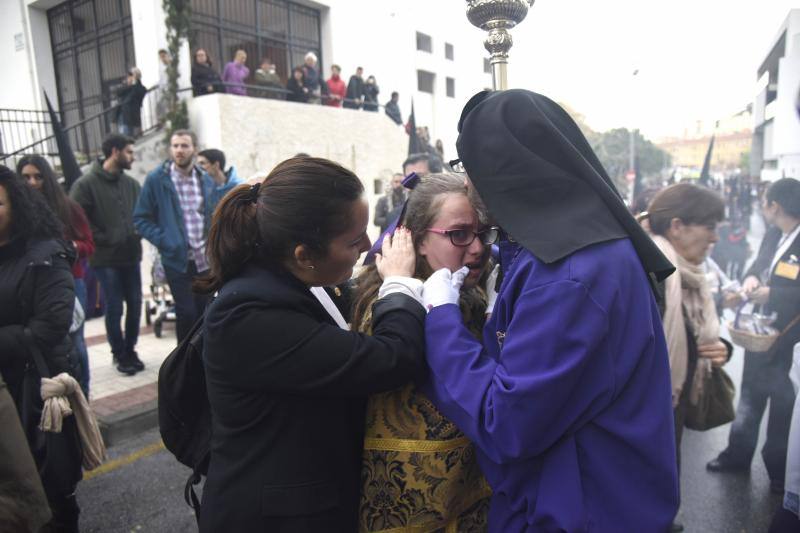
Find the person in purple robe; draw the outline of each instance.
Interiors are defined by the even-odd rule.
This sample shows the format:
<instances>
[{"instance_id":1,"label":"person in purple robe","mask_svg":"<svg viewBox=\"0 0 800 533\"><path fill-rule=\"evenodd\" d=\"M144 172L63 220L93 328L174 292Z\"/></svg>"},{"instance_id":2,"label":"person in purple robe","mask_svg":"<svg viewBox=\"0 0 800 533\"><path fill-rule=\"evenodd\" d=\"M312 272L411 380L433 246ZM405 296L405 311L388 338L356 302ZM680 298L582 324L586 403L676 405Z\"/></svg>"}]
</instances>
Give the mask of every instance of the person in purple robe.
<instances>
[{"instance_id":1,"label":"person in purple robe","mask_svg":"<svg viewBox=\"0 0 800 533\"><path fill-rule=\"evenodd\" d=\"M426 335L429 378L423 389L434 405L475 443L480 466L493 491L488 523L490 532L667 532L679 507L669 362L654 288L675 270L632 217L577 125L562 108L544 96L524 90L479 93L470 100L461 115L457 145L459 158L450 165L463 170L502 232L498 289L492 312L479 342L465 327L456 301L466 271L438 270L426 281L423 294L427 309Z\"/></svg>"}]
</instances>

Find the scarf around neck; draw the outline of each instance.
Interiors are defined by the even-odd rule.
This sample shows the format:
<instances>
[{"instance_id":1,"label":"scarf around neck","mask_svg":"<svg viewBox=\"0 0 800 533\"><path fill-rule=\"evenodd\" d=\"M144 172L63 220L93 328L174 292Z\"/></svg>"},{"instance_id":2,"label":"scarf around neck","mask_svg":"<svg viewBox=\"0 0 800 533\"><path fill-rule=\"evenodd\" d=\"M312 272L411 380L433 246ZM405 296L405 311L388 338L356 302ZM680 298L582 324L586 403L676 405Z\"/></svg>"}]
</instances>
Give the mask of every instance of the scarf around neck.
<instances>
[{"instance_id":1,"label":"scarf around neck","mask_svg":"<svg viewBox=\"0 0 800 533\"><path fill-rule=\"evenodd\" d=\"M670 262L677 266L677 271L665 280L665 308L663 322L669 357L673 398L673 408L677 405L687 378L689 355L687 333L687 324L693 334L697 346L719 341L719 320L702 265L694 265L683 258L666 238L656 235L653 240ZM711 371L710 360L699 358L694 376L690 400L695 405L699 399L705 378Z\"/></svg>"}]
</instances>

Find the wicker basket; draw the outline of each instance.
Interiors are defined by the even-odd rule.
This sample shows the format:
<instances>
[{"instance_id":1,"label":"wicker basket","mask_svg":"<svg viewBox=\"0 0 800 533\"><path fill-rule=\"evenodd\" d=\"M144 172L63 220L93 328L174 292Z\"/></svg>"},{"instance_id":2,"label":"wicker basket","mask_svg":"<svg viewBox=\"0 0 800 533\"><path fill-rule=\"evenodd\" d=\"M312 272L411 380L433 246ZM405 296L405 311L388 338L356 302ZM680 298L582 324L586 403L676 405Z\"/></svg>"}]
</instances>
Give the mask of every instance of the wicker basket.
<instances>
[{"instance_id":1,"label":"wicker basket","mask_svg":"<svg viewBox=\"0 0 800 533\"><path fill-rule=\"evenodd\" d=\"M734 321L730 321L728 325L728 329L732 342L750 352L768 352L782 333L776 331L774 334L764 335L755 334L746 330L736 329Z\"/></svg>"}]
</instances>

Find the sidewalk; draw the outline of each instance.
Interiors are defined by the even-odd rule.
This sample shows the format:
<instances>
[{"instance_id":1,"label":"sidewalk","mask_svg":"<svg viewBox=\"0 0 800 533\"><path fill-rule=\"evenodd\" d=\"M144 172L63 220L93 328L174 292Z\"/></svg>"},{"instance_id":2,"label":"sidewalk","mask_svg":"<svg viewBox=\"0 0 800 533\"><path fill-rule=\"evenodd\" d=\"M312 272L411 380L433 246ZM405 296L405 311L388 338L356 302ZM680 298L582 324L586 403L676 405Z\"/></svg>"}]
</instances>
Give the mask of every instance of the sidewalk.
<instances>
[{"instance_id":1,"label":"sidewalk","mask_svg":"<svg viewBox=\"0 0 800 533\"><path fill-rule=\"evenodd\" d=\"M144 313L146 308L143 303L140 332L136 351L146 368L131 377L118 372L113 364L110 346L106 339L104 317L86 321L84 333L89 353L90 379L90 404L97 416L106 445L112 445L127 437L157 426L157 386L158 372L162 362L177 345L173 321L164 324L162 338L155 337L152 326L146 326ZM150 265L152 265L153 249L146 244L142 264L143 302L150 300Z\"/></svg>"},{"instance_id":2,"label":"sidewalk","mask_svg":"<svg viewBox=\"0 0 800 533\"><path fill-rule=\"evenodd\" d=\"M143 320L137 347L138 354L146 369L130 377L118 372L113 364L110 347L106 340L104 318L100 317L87 321L85 325L85 335L88 347L90 366L90 403L98 418L106 445L112 445L128 436L157 426L157 385L158 373L161 363L176 345L173 322L165 324L162 338L156 338L152 330L152 326L146 327Z\"/></svg>"}]
</instances>

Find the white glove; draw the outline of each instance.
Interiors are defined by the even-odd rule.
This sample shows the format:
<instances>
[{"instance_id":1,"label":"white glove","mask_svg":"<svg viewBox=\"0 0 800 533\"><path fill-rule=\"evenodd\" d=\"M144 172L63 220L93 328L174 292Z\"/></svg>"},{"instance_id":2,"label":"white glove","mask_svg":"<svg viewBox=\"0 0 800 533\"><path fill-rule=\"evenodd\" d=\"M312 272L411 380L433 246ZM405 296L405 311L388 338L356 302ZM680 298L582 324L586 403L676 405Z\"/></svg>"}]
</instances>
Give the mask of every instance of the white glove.
<instances>
[{"instance_id":1,"label":"white glove","mask_svg":"<svg viewBox=\"0 0 800 533\"><path fill-rule=\"evenodd\" d=\"M487 316L492 314L498 295L497 291L495 289L496 284L499 273L500 266L498 263L488 277L486 283L487 305L485 313Z\"/></svg>"},{"instance_id":2,"label":"white glove","mask_svg":"<svg viewBox=\"0 0 800 533\"><path fill-rule=\"evenodd\" d=\"M425 308L429 311L435 307L447 304L457 304L459 300L460 290L465 278L470 270L466 267L463 267L454 273L447 268L443 268L435 272L425 281L423 289L423 301Z\"/></svg>"}]
</instances>

